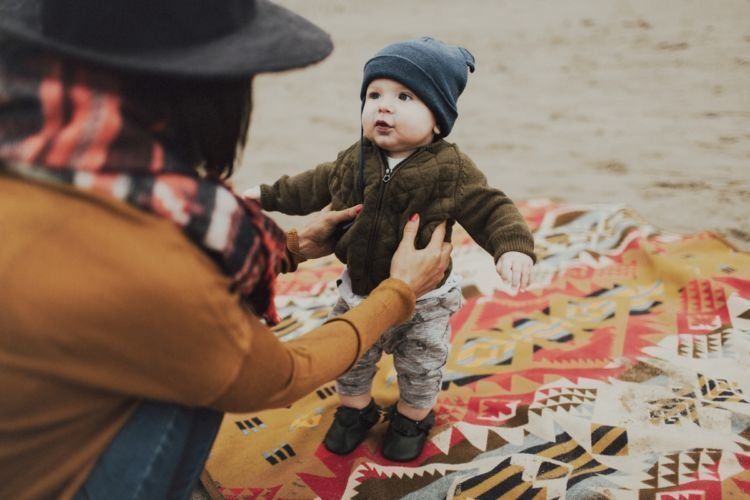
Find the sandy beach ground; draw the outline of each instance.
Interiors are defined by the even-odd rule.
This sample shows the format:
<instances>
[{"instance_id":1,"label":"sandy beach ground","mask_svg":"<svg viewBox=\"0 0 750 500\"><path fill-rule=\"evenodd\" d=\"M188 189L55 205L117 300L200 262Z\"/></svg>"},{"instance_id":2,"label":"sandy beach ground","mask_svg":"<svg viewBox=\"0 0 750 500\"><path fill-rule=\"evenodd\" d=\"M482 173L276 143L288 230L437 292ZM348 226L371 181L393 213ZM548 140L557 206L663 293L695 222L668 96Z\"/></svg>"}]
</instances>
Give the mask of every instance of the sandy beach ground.
<instances>
[{"instance_id":1,"label":"sandy beach ground","mask_svg":"<svg viewBox=\"0 0 750 500\"><path fill-rule=\"evenodd\" d=\"M508 1L382 0L376 3L357 0L283 0L279 2L310 19L330 33L335 45L334 53L322 63L303 70L259 77L255 81L255 108L246 157L234 180L239 189L301 171L335 158L337 152L356 141L359 135L359 90L363 63L385 44L426 34L467 48L476 56L477 68L459 102L459 118L449 140L460 145L486 173L491 183L516 199L547 197L573 203L621 203L633 208L654 225L674 232L716 231L741 248L750 249L750 0L658 0L520 0ZM287 227L303 221L279 215L278 221Z\"/></svg>"}]
</instances>

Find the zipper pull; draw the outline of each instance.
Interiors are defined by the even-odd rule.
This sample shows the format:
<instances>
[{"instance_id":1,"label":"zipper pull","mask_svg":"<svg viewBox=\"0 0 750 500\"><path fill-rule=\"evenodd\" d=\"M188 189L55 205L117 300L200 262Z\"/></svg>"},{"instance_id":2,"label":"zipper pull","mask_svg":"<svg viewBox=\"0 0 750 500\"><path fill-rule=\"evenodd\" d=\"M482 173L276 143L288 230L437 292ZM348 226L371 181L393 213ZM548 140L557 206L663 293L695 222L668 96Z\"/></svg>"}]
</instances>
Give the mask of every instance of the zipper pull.
<instances>
[{"instance_id":1,"label":"zipper pull","mask_svg":"<svg viewBox=\"0 0 750 500\"><path fill-rule=\"evenodd\" d=\"M391 169L390 167L386 167L385 173L382 180L383 180L384 183L386 183L390 180L392 176L391 173Z\"/></svg>"}]
</instances>

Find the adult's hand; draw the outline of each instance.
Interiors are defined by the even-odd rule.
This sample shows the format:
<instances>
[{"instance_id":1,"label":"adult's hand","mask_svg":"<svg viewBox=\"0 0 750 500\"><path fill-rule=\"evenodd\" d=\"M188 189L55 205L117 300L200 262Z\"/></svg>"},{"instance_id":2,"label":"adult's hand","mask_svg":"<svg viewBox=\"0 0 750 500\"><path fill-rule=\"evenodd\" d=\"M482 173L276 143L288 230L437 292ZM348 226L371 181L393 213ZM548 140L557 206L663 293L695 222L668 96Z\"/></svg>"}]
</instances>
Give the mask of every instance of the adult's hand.
<instances>
[{"instance_id":1,"label":"adult's hand","mask_svg":"<svg viewBox=\"0 0 750 500\"><path fill-rule=\"evenodd\" d=\"M316 214L310 222L305 227L298 231L298 235L299 253L306 259L311 259L325 256L332 253L336 243L334 234L339 224L353 220L359 213L362 208L362 204L339 211L332 211L329 205Z\"/></svg>"},{"instance_id":2,"label":"adult's hand","mask_svg":"<svg viewBox=\"0 0 750 500\"><path fill-rule=\"evenodd\" d=\"M419 217L417 213L409 219L404 228L402 239L391 261L390 276L406 282L414 291L417 298L436 287L442 279L449 263L452 245L443 241L445 234L445 222L441 223L433 232L429 243L423 250L417 250L414 244L419 226Z\"/></svg>"}]
</instances>

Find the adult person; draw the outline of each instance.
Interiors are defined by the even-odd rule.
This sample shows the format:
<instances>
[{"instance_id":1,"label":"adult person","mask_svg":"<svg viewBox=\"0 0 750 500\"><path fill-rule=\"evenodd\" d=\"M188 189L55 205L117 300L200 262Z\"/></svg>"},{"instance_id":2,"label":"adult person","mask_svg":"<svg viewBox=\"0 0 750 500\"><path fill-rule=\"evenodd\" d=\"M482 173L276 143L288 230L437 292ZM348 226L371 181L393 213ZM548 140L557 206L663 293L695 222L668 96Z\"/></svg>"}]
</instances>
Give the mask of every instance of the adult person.
<instances>
[{"instance_id":1,"label":"adult person","mask_svg":"<svg viewBox=\"0 0 750 500\"><path fill-rule=\"evenodd\" d=\"M304 66L323 59L332 49L328 36L309 22L265 0L186 1L182 0L0 0L0 309L0 498L186 498L196 482L225 411L244 412L285 405L344 372L389 328L411 317L416 297L433 288L444 275L450 250L440 226L424 251L413 248L419 218L406 225L402 244L391 263L391 275L359 306L287 345L280 343L260 317L274 319L272 285L277 272L293 270L300 260L330 253L334 227L356 216L356 210L323 213L303 231L284 234L254 203L237 197L226 182L244 144L250 115L252 74Z\"/></svg>"}]
</instances>

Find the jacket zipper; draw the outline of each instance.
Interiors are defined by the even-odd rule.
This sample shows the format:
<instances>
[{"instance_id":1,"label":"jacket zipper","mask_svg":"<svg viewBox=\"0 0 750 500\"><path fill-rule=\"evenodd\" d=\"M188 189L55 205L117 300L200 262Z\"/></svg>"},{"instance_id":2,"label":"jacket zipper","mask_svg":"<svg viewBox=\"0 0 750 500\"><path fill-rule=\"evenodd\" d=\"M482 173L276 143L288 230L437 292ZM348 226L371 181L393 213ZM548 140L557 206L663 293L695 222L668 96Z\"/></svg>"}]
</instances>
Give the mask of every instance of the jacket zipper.
<instances>
[{"instance_id":1,"label":"jacket zipper","mask_svg":"<svg viewBox=\"0 0 750 500\"><path fill-rule=\"evenodd\" d=\"M396 171L401 167L404 162L403 161L398 164L392 169L389 165L385 167L385 172L382 179L383 183L385 183L389 182L391 178L395 175Z\"/></svg>"},{"instance_id":2,"label":"jacket zipper","mask_svg":"<svg viewBox=\"0 0 750 500\"><path fill-rule=\"evenodd\" d=\"M372 226L370 234L368 238L366 257L365 276L369 278L371 271L371 264L372 260L371 253L378 230L380 219L382 201L384 197L384 193L387 187L387 183L394 177L398 170L405 164L410 161L420 153L421 149L418 150L398 164L392 169L383 162L383 156L378 153L378 160L384 173L382 177L382 184L380 188L376 207L375 220Z\"/></svg>"}]
</instances>

